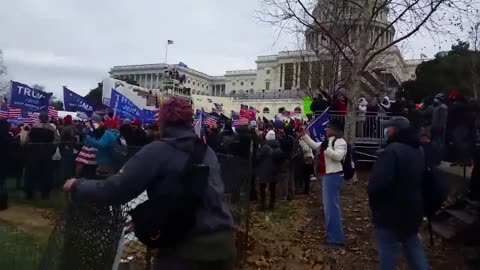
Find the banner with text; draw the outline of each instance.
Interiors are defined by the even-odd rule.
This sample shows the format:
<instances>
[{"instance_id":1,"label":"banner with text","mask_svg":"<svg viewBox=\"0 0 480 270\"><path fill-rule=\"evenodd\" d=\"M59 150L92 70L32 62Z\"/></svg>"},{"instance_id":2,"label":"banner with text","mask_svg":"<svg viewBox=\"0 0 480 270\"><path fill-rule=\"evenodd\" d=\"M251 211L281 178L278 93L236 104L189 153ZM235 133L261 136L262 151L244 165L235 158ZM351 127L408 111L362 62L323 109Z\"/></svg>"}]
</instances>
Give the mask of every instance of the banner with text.
<instances>
[{"instance_id":1,"label":"banner with text","mask_svg":"<svg viewBox=\"0 0 480 270\"><path fill-rule=\"evenodd\" d=\"M323 113L308 126L308 130L310 135L313 140L317 142L321 142L325 140L326 138L326 127L329 121L329 108L327 108Z\"/></svg>"},{"instance_id":2,"label":"banner with text","mask_svg":"<svg viewBox=\"0 0 480 270\"><path fill-rule=\"evenodd\" d=\"M94 108L88 100L65 87L63 87L64 107L66 111L75 112L82 112L86 114L89 118L92 114L94 110Z\"/></svg>"},{"instance_id":3,"label":"banner with text","mask_svg":"<svg viewBox=\"0 0 480 270\"><path fill-rule=\"evenodd\" d=\"M110 110L114 113L116 117L124 119L127 118L131 120L136 119L142 119L143 110L138 107L129 99L112 88L111 94L110 105Z\"/></svg>"},{"instance_id":4,"label":"banner with text","mask_svg":"<svg viewBox=\"0 0 480 270\"><path fill-rule=\"evenodd\" d=\"M36 89L30 87L24 84L15 81L11 81L11 93L10 106L14 108L18 108L28 112L47 112L49 104L50 98L52 97L52 93L47 93L43 91Z\"/></svg>"},{"instance_id":5,"label":"banner with text","mask_svg":"<svg viewBox=\"0 0 480 270\"><path fill-rule=\"evenodd\" d=\"M156 116L157 112L158 111L154 110L143 109L143 115L142 119L143 123L148 124L150 124L156 122Z\"/></svg>"}]
</instances>

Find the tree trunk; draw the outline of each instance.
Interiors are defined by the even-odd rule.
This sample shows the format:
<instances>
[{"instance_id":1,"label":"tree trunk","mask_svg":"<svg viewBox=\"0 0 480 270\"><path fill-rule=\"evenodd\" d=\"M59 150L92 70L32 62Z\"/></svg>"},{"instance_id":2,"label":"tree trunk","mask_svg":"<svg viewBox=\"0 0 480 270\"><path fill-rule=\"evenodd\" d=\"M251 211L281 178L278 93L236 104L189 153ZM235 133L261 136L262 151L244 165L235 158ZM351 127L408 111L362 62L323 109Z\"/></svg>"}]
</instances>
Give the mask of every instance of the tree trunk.
<instances>
[{"instance_id":1,"label":"tree trunk","mask_svg":"<svg viewBox=\"0 0 480 270\"><path fill-rule=\"evenodd\" d=\"M355 55L352 67L350 83L348 85L348 107L345 122L345 137L347 141L353 144L355 143L356 137L357 104L360 97L362 82L364 66L366 59L366 49L368 45L368 41L369 33L364 31L365 33L360 34L358 43L357 44L357 54Z\"/></svg>"}]
</instances>

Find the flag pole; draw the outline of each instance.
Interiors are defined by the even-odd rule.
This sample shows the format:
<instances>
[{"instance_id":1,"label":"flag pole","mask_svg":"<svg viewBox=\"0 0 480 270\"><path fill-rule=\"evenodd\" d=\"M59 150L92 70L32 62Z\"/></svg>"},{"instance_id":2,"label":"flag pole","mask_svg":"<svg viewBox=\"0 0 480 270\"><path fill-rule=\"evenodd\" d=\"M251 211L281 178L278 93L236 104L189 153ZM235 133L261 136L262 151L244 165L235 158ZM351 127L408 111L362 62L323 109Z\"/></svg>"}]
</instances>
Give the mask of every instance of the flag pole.
<instances>
[{"instance_id":1,"label":"flag pole","mask_svg":"<svg viewBox=\"0 0 480 270\"><path fill-rule=\"evenodd\" d=\"M168 64L168 44L169 46L168 41L167 39L166 43L166 47L165 60L165 64Z\"/></svg>"}]
</instances>

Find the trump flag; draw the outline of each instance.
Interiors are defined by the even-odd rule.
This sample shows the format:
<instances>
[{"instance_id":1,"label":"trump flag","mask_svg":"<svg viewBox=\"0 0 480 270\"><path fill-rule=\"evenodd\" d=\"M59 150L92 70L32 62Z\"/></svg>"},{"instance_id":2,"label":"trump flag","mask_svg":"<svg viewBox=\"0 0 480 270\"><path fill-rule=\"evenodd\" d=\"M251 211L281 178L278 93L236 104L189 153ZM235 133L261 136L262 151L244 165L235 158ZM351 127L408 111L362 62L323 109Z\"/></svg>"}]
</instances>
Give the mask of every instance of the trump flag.
<instances>
[{"instance_id":1,"label":"trump flag","mask_svg":"<svg viewBox=\"0 0 480 270\"><path fill-rule=\"evenodd\" d=\"M308 130L312 139L317 142L321 142L325 140L326 138L326 127L329 121L329 108L328 108L317 118L308 126Z\"/></svg>"},{"instance_id":2,"label":"trump flag","mask_svg":"<svg viewBox=\"0 0 480 270\"><path fill-rule=\"evenodd\" d=\"M143 114L143 110L136 106L133 102L123 95L116 91L117 90L112 89L111 95L110 106L110 110L114 112L115 116L116 117L124 119L126 118L131 120L136 119L142 119Z\"/></svg>"},{"instance_id":3,"label":"trump flag","mask_svg":"<svg viewBox=\"0 0 480 270\"><path fill-rule=\"evenodd\" d=\"M11 80L11 94L10 107L20 109L24 111L35 112L47 112L50 99L53 93L47 93L43 91L29 87L29 86Z\"/></svg>"},{"instance_id":4,"label":"trump flag","mask_svg":"<svg viewBox=\"0 0 480 270\"><path fill-rule=\"evenodd\" d=\"M89 118L92 114L94 110L94 108L88 100L65 87L63 87L64 107L66 111L77 112L82 112L89 116Z\"/></svg>"}]
</instances>

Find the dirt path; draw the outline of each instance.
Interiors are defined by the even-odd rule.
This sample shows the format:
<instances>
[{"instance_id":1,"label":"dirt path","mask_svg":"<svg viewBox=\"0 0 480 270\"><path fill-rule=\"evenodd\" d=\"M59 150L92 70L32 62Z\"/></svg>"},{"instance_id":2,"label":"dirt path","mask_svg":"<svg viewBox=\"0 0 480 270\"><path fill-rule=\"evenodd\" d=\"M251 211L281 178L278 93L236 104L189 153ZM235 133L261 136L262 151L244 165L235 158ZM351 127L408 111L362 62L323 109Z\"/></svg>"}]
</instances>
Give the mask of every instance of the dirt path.
<instances>
[{"instance_id":1,"label":"dirt path","mask_svg":"<svg viewBox=\"0 0 480 270\"><path fill-rule=\"evenodd\" d=\"M372 227L366 192L366 184L365 175L360 175L361 182L357 184L348 183L342 190L342 211L347 242L347 248L334 248L323 245L324 230L323 223L323 211L318 182L314 182L312 196L299 195L292 203L282 203L274 213L253 213L254 220L253 237L255 243L253 249L249 252L247 262L239 269L293 269L297 270L308 269L332 270L337 269L353 270L376 269L377 261L377 253L373 242ZM436 238L435 247L429 247L427 234L423 233L422 237L428 250L430 263L433 269L444 270L467 269L462 248ZM400 269L407 269L403 262Z\"/></svg>"},{"instance_id":2,"label":"dirt path","mask_svg":"<svg viewBox=\"0 0 480 270\"><path fill-rule=\"evenodd\" d=\"M31 236L36 239L44 241L47 240L54 225L54 218L55 214L53 211L49 210L32 207L24 206L11 206L10 208L4 211L0 211L0 222L5 223L12 226L21 231Z\"/></svg>"}]
</instances>

